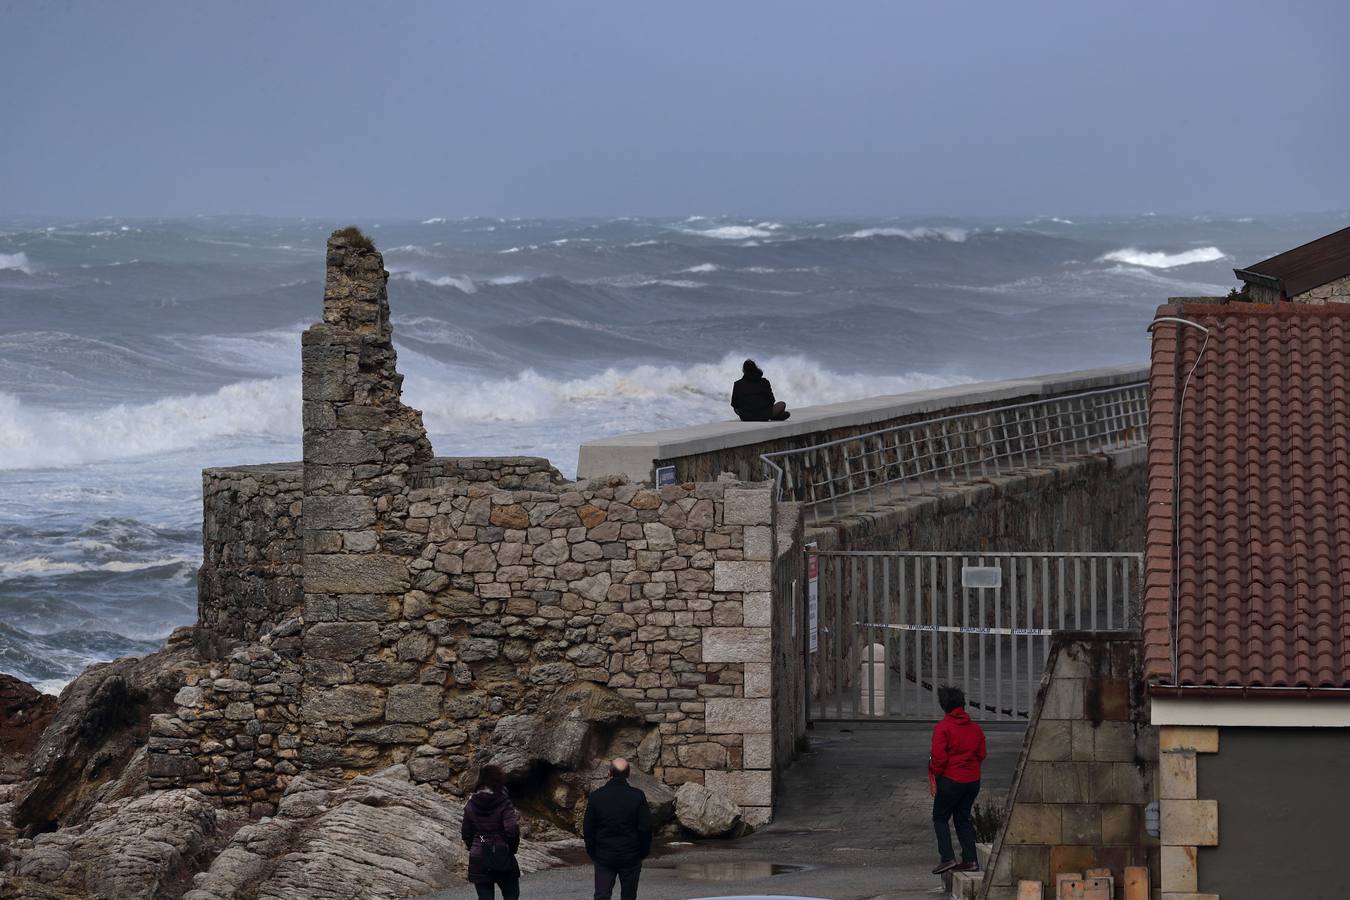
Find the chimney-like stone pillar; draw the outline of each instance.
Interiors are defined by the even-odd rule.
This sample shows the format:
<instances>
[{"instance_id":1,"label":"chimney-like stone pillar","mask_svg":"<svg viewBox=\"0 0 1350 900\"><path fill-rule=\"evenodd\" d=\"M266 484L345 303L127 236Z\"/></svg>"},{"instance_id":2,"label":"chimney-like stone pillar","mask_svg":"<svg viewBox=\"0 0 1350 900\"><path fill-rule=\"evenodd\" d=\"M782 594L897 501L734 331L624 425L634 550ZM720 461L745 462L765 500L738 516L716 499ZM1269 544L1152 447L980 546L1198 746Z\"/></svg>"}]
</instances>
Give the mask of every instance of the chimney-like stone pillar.
<instances>
[{"instance_id":1,"label":"chimney-like stone pillar","mask_svg":"<svg viewBox=\"0 0 1350 900\"><path fill-rule=\"evenodd\" d=\"M394 678L385 659L386 627L400 617L402 596L410 587L409 564L417 550L403 529L410 487L419 466L432 458L420 412L401 403L402 377L397 371L382 255L358 230L351 228L334 232L328 242L323 321L310 327L302 338L304 485L302 525L304 548L304 661L302 759L310 766L340 765L357 769L387 762L387 748L354 739L356 732L380 727L384 723L387 694Z\"/></svg>"}]
</instances>

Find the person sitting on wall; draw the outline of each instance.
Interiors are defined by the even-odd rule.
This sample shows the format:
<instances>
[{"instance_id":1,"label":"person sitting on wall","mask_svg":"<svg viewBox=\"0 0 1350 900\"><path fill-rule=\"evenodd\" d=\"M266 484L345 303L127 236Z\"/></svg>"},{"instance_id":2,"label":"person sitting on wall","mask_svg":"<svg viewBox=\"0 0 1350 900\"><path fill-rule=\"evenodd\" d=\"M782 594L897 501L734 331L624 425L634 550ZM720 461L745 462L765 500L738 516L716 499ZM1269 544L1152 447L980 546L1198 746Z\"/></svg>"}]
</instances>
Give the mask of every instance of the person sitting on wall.
<instances>
[{"instance_id":1,"label":"person sitting on wall","mask_svg":"<svg viewBox=\"0 0 1350 900\"><path fill-rule=\"evenodd\" d=\"M784 402L775 400L770 382L765 378L762 371L752 359L746 359L743 364L743 377L734 383L731 404L741 420L749 422L782 421L791 417Z\"/></svg>"},{"instance_id":2,"label":"person sitting on wall","mask_svg":"<svg viewBox=\"0 0 1350 900\"><path fill-rule=\"evenodd\" d=\"M980 789L981 764L986 757L986 741L982 728L970 718L965 708L967 698L959 687L943 685L938 688L938 701L946 716L934 727L929 764L929 789L934 798L932 814L941 861L932 873L941 874L950 870L978 871L976 840L971 813ZM961 862L957 862L954 855L949 824L953 818L961 850Z\"/></svg>"}]
</instances>

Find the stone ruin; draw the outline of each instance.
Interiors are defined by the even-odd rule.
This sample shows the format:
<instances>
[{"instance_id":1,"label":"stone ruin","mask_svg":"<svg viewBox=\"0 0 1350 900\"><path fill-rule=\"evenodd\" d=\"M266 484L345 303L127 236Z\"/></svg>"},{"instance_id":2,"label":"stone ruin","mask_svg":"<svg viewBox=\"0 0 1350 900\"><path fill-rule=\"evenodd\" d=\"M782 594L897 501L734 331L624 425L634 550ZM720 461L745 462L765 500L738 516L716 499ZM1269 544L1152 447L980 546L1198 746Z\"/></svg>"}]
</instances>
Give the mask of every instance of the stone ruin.
<instances>
[{"instance_id":1,"label":"stone ruin","mask_svg":"<svg viewBox=\"0 0 1350 900\"><path fill-rule=\"evenodd\" d=\"M771 818L775 783L804 729L799 612L792 608L802 532L794 506L776 503L769 484L722 480L654 488L619 476L569 483L543 458L435 458L419 413L401 402L383 258L358 231L336 231L328 242L323 319L304 332L303 345L303 462L204 471L204 552L195 643L211 663L176 693L173 710L151 720L149 775L152 788L194 787L217 803L269 816L290 781L305 771L349 779L403 763L414 780L462 796L483 763L503 764L524 807L575 829L582 799L610 754L629 755L648 794L672 806L671 790L689 783L707 789L681 803L738 807L749 826Z\"/></svg>"}]
</instances>

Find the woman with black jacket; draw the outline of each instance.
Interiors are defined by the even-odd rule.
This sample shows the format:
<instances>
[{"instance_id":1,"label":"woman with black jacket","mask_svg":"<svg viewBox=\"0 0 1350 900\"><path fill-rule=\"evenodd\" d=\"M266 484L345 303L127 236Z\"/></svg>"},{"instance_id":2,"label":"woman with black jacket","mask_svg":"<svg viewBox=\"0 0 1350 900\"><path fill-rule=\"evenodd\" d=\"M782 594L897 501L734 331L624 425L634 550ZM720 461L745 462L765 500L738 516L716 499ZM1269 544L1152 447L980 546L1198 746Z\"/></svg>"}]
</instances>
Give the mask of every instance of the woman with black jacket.
<instances>
[{"instance_id":1,"label":"woman with black jacket","mask_svg":"<svg viewBox=\"0 0 1350 900\"><path fill-rule=\"evenodd\" d=\"M520 840L519 819L506 788L504 772L498 766L486 765L480 771L476 785L465 807L460 835L469 851L468 879L475 887L479 900L494 900L494 885L500 887L503 900L518 900L520 871L515 856Z\"/></svg>"},{"instance_id":2,"label":"woman with black jacket","mask_svg":"<svg viewBox=\"0 0 1350 900\"><path fill-rule=\"evenodd\" d=\"M743 377L734 383L731 404L742 421L781 421L791 418L784 402L775 399L770 382L764 376L762 371L753 360L748 359L743 362Z\"/></svg>"}]
</instances>

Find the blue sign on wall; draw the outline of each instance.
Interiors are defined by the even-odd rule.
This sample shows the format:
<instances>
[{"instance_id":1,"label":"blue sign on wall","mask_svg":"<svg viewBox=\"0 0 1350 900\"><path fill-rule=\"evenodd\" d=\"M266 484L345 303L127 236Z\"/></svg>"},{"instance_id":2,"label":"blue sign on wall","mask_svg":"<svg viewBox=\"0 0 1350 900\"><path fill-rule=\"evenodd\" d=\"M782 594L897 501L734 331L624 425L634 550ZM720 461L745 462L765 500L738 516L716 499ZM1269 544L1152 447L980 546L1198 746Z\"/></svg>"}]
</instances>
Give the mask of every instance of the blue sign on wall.
<instances>
[{"instance_id":1,"label":"blue sign on wall","mask_svg":"<svg viewBox=\"0 0 1350 900\"><path fill-rule=\"evenodd\" d=\"M655 483L657 487L671 486L676 484L676 470L675 466L664 466L656 469L656 476Z\"/></svg>"}]
</instances>

